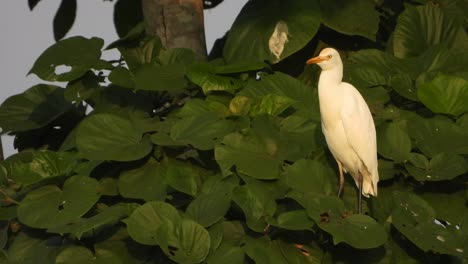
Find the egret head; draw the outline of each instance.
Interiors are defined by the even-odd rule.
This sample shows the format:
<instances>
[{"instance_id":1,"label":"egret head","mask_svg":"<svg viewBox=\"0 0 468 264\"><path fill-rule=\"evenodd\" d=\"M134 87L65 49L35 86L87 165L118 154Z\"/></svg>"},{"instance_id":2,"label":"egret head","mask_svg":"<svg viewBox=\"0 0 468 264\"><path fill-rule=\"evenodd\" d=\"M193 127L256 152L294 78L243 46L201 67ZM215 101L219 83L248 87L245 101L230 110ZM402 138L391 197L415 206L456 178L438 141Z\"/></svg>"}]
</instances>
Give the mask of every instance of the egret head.
<instances>
[{"instance_id":1,"label":"egret head","mask_svg":"<svg viewBox=\"0 0 468 264\"><path fill-rule=\"evenodd\" d=\"M319 56L310 59L305 63L310 64L316 64L321 67L322 70L329 70L342 65L341 59L339 54L336 49L330 48L325 48L320 52Z\"/></svg>"}]
</instances>

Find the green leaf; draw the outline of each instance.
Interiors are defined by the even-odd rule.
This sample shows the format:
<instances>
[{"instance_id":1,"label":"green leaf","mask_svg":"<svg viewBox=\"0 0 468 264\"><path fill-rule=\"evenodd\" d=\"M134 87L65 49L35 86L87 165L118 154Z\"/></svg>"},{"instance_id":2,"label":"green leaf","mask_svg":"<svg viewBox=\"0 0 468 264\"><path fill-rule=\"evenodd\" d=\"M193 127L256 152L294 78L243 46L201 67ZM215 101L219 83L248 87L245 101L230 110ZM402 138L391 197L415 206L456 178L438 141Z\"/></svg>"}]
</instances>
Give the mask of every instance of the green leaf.
<instances>
[{"instance_id":1,"label":"green leaf","mask_svg":"<svg viewBox=\"0 0 468 264\"><path fill-rule=\"evenodd\" d=\"M405 166L410 173L416 180L421 181L434 181L449 180L468 172L468 163L462 156L451 153L447 153L443 152L436 155L428 162L426 158L422 155L413 152L409 159L411 164L405 164Z\"/></svg>"},{"instance_id":2,"label":"green leaf","mask_svg":"<svg viewBox=\"0 0 468 264\"><path fill-rule=\"evenodd\" d=\"M97 263L97 261L93 254L88 248L81 246L72 246L66 248L60 252L57 256L55 260L55 264L71 264L88 263L90 264Z\"/></svg>"},{"instance_id":3,"label":"green leaf","mask_svg":"<svg viewBox=\"0 0 468 264\"><path fill-rule=\"evenodd\" d=\"M403 118L407 120L407 130L411 138L415 140L415 144L426 156L431 157L443 152L458 154L468 154L468 141L465 139L468 137L468 133L448 118L438 115L432 118L423 118L416 115L412 115Z\"/></svg>"},{"instance_id":4,"label":"green leaf","mask_svg":"<svg viewBox=\"0 0 468 264\"><path fill-rule=\"evenodd\" d=\"M112 114L102 113L89 116L80 123L76 136L76 142L80 155L91 160L105 160L128 161L140 159L147 155L153 149L148 137L142 138L143 133L136 128L134 126L130 120Z\"/></svg>"},{"instance_id":5,"label":"green leaf","mask_svg":"<svg viewBox=\"0 0 468 264\"><path fill-rule=\"evenodd\" d=\"M420 194L420 197L426 201L434 210L436 214L437 219L442 219L448 222L452 225L458 225L462 224L465 216L465 214L461 213L467 209L465 194L466 193L462 190L454 192L449 193L437 192L425 192Z\"/></svg>"},{"instance_id":6,"label":"green leaf","mask_svg":"<svg viewBox=\"0 0 468 264\"><path fill-rule=\"evenodd\" d=\"M276 210L275 194L270 191L266 186L266 183L258 182L253 182L246 185L236 187L234 190L232 199L243 211L245 215L248 227L257 232L262 232L267 225L266 223L266 219L273 216Z\"/></svg>"},{"instance_id":7,"label":"green leaf","mask_svg":"<svg viewBox=\"0 0 468 264\"><path fill-rule=\"evenodd\" d=\"M76 0L62 0L62 1L57 11L53 21L54 37L55 41L58 41L64 37L73 25L76 16L76 12L77 4Z\"/></svg>"},{"instance_id":8,"label":"green leaf","mask_svg":"<svg viewBox=\"0 0 468 264\"><path fill-rule=\"evenodd\" d=\"M395 91L400 95L410 100L415 101L419 101L419 100L416 87L415 87L410 75L405 73L401 73L391 77L390 82L390 84Z\"/></svg>"},{"instance_id":9,"label":"green leaf","mask_svg":"<svg viewBox=\"0 0 468 264\"><path fill-rule=\"evenodd\" d=\"M18 208L18 219L23 223L31 227L38 228L48 228L67 223L77 219L86 213L98 200L100 196L98 189L99 186L97 180L84 176L77 175L71 177L65 181L62 190L54 185L47 185L29 192L21 202Z\"/></svg>"},{"instance_id":10,"label":"green leaf","mask_svg":"<svg viewBox=\"0 0 468 264\"><path fill-rule=\"evenodd\" d=\"M421 54L431 46L444 42L450 44L451 48L466 46L467 36L463 28L451 18L446 16L440 7L435 5L425 4L417 7L411 6L407 6L403 12L399 17L393 35L393 52L396 57L402 58L413 57Z\"/></svg>"},{"instance_id":11,"label":"green leaf","mask_svg":"<svg viewBox=\"0 0 468 264\"><path fill-rule=\"evenodd\" d=\"M118 186L118 180L113 178L108 177L104 177L99 180L99 190L101 194L101 195L110 196L115 196L119 195Z\"/></svg>"},{"instance_id":12,"label":"green leaf","mask_svg":"<svg viewBox=\"0 0 468 264\"><path fill-rule=\"evenodd\" d=\"M44 52L40 56L34 64L29 73L34 73L40 78L46 81L69 81L77 79L91 69L99 69L102 65L100 60L101 52L104 42L101 38L95 38L87 39L81 36L77 36L66 39L60 41L50 47Z\"/></svg>"},{"instance_id":13,"label":"green leaf","mask_svg":"<svg viewBox=\"0 0 468 264\"><path fill-rule=\"evenodd\" d=\"M8 173L8 177L18 183L28 186L51 178L70 175L77 164L76 154L68 152L56 152L44 150L45 151L36 151L28 153L28 157L17 161L13 160L9 162L10 158L4 165L7 169Z\"/></svg>"},{"instance_id":14,"label":"green leaf","mask_svg":"<svg viewBox=\"0 0 468 264\"><path fill-rule=\"evenodd\" d=\"M186 87L187 83L185 76L185 68L183 64L177 63L172 64L160 66L161 65L150 64L146 64L136 69L135 73L134 80L135 89L139 90L158 91L173 91L180 90Z\"/></svg>"},{"instance_id":15,"label":"green leaf","mask_svg":"<svg viewBox=\"0 0 468 264\"><path fill-rule=\"evenodd\" d=\"M62 245L62 240L59 236L55 236L50 238L42 239L26 233L21 231L16 237L13 242L10 246L7 252L8 258L8 264L37 264L39 259L41 262L41 264L55 264L55 259L61 249Z\"/></svg>"},{"instance_id":16,"label":"green leaf","mask_svg":"<svg viewBox=\"0 0 468 264\"><path fill-rule=\"evenodd\" d=\"M91 217L87 218L82 218L72 222L60 225L53 226L47 229L47 232L52 233L64 234L69 233L79 239L86 233L94 230L98 230L99 228L107 225L111 225L115 224L122 218L130 215L137 206L136 204L125 204L121 203L104 209L99 213Z\"/></svg>"},{"instance_id":17,"label":"green leaf","mask_svg":"<svg viewBox=\"0 0 468 264\"><path fill-rule=\"evenodd\" d=\"M273 94L268 94L260 99L259 103L252 106L252 109L250 109L250 114L253 116L268 114L267 115L275 116L279 115L292 105L294 105L295 101L288 97L281 96Z\"/></svg>"},{"instance_id":18,"label":"green leaf","mask_svg":"<svg viewBox=\"0 0 468 264\"><path fill-rule=\"evenodd\" d=\"M201 87L205 95L213 91L222 91L233 92L240 88L243 84L243 81L233 77L220 75L213 73L217 69L214 67L209 67L212 65L203 65L205 64L193 66L187 71L187 78L193 83Z\"/></svg>"},{"instance_id":19,"label":"green leaf","mask_svg":"<svg viewBox=\"0 0 468 264\"><path fill-rule=\"evenodd\" d=\"M144 199L145 201L160 200L164 200L166 196L166 191L167 185L165 182L165 169L163 165L152 159L150 159L146 164L141 167L131 170L122 172L119 177L118 184L119 191L122 196L127 198Z\"/></svg>"},{"instance_id":20,"label":"green leaf","mask_svg":"<svg viewBox=\"0 0 468 264\"><path fill-rule=\"evenodd\" d=\"M246 253L255 263L262 264L285 264L289 263L283 256L278 244L276 241L272 241L266 236L264 236L256 239L252 238L247 239L245 249ZM299 250L296 253L301 254Z\"/></svg>"},{"instance_id":21,"label":"green leaf","mask_svg":"<svg viewBox=\"0 0 468 264\"><path fill-rule=\"evenodd\" d=\"M23 93L12 96L5 100L0 107L0 126L3 132L12 131L17 132L30 130L42 127L52 122L58 117L71 109L72 105L65 100L64 95L64 91L62 88L52 85L40 84L32 87Z\"/></svg>"},{"instance_id":22,"label":"green leaf","mask_svg":"<svg viewBox=\"0 0 468 264\"><path fill-rule=\"evenodd\" d=\"M403 162L407 160L411 150L411 141L407 133L402 129L400 124L393 122L391 123L385 123L378 127L377 131L378 144L377 142L378 149L378 153L382 155L383 157L394 160L396 162Z\"/></svg>"},{"instance_id":23,"label":"green leaf","mask_svg":"<svg viewBox=\"0 0 468 264\"><path fill-rule=\"evenodd\" d=\"M123 38L109 45L108 49L115 47L118 47L118 49L122 55L130 70L134 72L142 65L147 65L155 63L157 61L157 57L161 49L162 45L160 38L156 36L148 36L140 40L137 39L145 33L145 27L144 23L140 23L134 28Z\"/></svg>"},{"instance_id":24,"label":"green leaf","mask_svg":"<svg viewBox=\"0 0 468 264\"><path fill-rule=\"evenodd\" d=\"M297 161L293 165L285 167L285 174L283 179L286 185L290 187L294 190L300 192L315 192L320 194L331 195L334 191L334 186L331 181L332 177L337 177L333 171L322 163L315 160L308 160L302 159Z\"/></svg>"},{"instance_id":25,"label":"green leaf","mask_svg":"<svg viewBox=\"0 0 468 264\"><path fill-rule=\"evenodd\" d=\"M464 79L449 75L439 74L433 80L418 87L418 96L422 103L435 113L452 114L450 115L458 116L468 110L468 104L466 103L468 100L468 81Z\"/></svg>"},{"instance_id":26,"label":"green leaf","mask_svg":"<svg viewBox=\"0 0 468 264\"><path fill-rule=\"evenodd\" d=\"M226 243L221 243L221 245L217 248L215 252L211 253L208 256L206 260L208 264L216 264L220 263L227 264L244 264L245 262L245 255L244 251L241 247L233 245Z\"/></svg>"},{"instance_id":27,"label":"green leaf","mask_svg":"<svg viewBox=\"0 0 468 264\"><path fill-rule=\"evenodd\" d=\"M143 20L143 12L142 5L141 1L125 0L118 0L114 6L113 19L116 31L119 37L123 37L128 33L139 23Z\"/></svg>"},{"instance_id":28,"label":"green leaf","mask_svg":"<svg viewBox=\"0 0 468 264\"><path fill-rule=\"evenodd\" d=\"M299 0L287 3L280 0L269 1L261 0L249 1L243 8L234 23L229 33L223 52L224 57L229 63L243 61L259 61L268 60L277 62L289 56L304 47L312 38L318 30L320 23L320 7L316 1Z\"/></svg>"},{"instance_id":29,"label":"green leaf","mask_svg":"<svg viewBox=\"0 0 468 264\"><path fill-rule=\"evenodd\" d=\"M365 0L356 0L343 2L339 0L321 0L320 4L322 12L323 22L326 26L331 28L336 31L349 35L360 35L374 41L376 40L376 36L379 26L379 14L377 11L373 1Z\"/></svg>"},{"instance_id":30,"label":"green leaf","mask_svg":"<svg viewBox=\"0 0 468 264\"><path fill-rule=\"evenodd\" d=\"M274 74L266 75L262 75L260 80L255 80L251 79L248 81L246 86L239 94L250 98L261 99L266 96L273 94L278 96L290 98L294 101L293 106L297 109L307 111L317 115L318 111L318 102L311 88L307 86L300 81L286 74L279 72L275 72Z\"/></svg>"},{"instance_id":31,"label":"green leaf","mask_svg":"<svg viewBox=\"0 0 468 264\"><path fill-rule=\"evenodd\" d=\"M189 144L200 150L206 150L213 149L215 145L221 141L225 135L233 131L234 129L234 122L219 117L216 113L211 112L207 112L202 114L189 116L183 118L175 122L170 131L170 136L172 140Z\"/></svg>"},{"instance_id":32,"label":"green leaf","mask_svg":"<svg viewBox=\"0 0 468 264\"><path fill-rule=\"evenodd\" d=\"M131 238L139 243L147 245L159 245L161 240L158 235L157 232L160 227L167 222L175 225L182 219L176 209L171 205L163 202L155 201L151 202L148 202L134 210L130 217L123 220L127 225L128 232Z\"/></svg>"},{"instance_id":33,"label":"green leaf","mask_svg":"<svg viewBox=\"0 0 468 264\"><path fill-rule=\"evenodd\" d=\"M293 199L294 199L304 206L308 214L320 228L329 233L333 236L333 242L335 245L341 242L344 242L357 249L368 249L378 247L384 244L387 239L387 234L384 229L383 226L367 215L362 215L352 214L346 209L342 200L333 196L329 197L320 195L313 193L306 193L301 196L295 193L291 193Z\"/></svg>"},{"instance_id":34,"label":"green leaf","mask_svg":"<svg viewBox=\"0 0 468 264\"><path fill-rule=\"evenodd\" d=\"M158 234L161 248L170 259L178 263L182 263L193 264L202 262L207 256L209 252L211 239L208 231L194 221L186 219L182 219L181 221L170 223L172 222L166 222L158 229L157 234Z\"/></svg>"},{"instance_id":35,"label":"green leaf","mask_svg":"<svg viewBox=\"0 0 468 264\"><path fill-rule=\"evenodd\" d=\"M296 210L290 211L280 214L276 219L268 219L268 223L274 226L289 230L312 230L314 223L308 216L306 210Z\"/></svg>"},{"instance_id":36,"label":"green leaf","mask_svg":"<svg viewBox=\"0 0 468 264\"><path fill-rule=\"evenodd\" d=\"M206 194L202 194L196 197L188 206L186 210L186 216L194 220L203 226L206 227L210 226L222 219L229 209L231 204L231 195L229 190L219 191Z\"/></svg>"},{"instance_id":37,"label":"green leaf","mask_svg":"<svg viewBox=\"0 0 468 264\"><path fill-rule=\"evenodd\" d=\"M449 225L443 225L435 222L435 213L428 203L416 195L408 192L393 192L394 206L392 216L392 223L402 234L423 251L431 251L444 254L448 254L462 257L466 256L464 252L468 249L468 245L466 239L466 225L460 225L458 230L455 226Z\"/></svg>"},{"instance_id":38,"label":"green leaf","mask_svg":"<svg viewBox=\"0 0 468 264\"><path fill-rule=\"evenodd\" d=\"M176 190L181 192L192 196L196 196L199 192L200 186L201 186L202 178L211 174L210 172L186 162L183 162L171 159L167 161L166 178L166 183L170 186Z\"/></svg>"},{"instance_id":39,"label":"green leaf","mask_svg":"<svg viewBox=\"0 0 468 264\"><path fill-rule=\"evenodd\" d=\"M100 87L99 83L105 80L104 79L95 75L93 72L88 72L80 78L76 80L69 82L65 89L64 96L67 101L77 104L82 101L90 98L98 92Z\"/></svg>"},{"instance_id":40,"label":"green leaf","mask_svg":"<svg viewBox=\"0 0 468 264\"><path fill-rule=\"evenodd\" d=\"M227 176L231 174L231 167L236 166L236 171L260 179L275 179L279 177L279 169L282 162L276 155L278 150L277 142L271 139L265 138L261 138L253 132L251 131L245 134L238 133L234 133L226 135L220 144L216 145L215 150L215 158L221 168L223 175Z\"/></svg>"}]
</instances>

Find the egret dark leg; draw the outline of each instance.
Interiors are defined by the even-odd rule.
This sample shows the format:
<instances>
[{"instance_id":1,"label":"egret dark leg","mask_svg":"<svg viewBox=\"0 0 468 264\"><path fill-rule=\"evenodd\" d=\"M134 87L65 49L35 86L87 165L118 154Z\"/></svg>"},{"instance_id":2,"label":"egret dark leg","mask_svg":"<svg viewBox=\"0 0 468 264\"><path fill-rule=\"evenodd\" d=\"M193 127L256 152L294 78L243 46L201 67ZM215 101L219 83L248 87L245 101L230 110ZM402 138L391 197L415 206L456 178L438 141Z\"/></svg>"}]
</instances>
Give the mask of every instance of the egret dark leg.
<instances>
[{"instance_id":1,"label":"egret dark leg","mask_svg":"<svg viewBox=\"0 0 468 264\"><path fill-rule=\"evenodd\" d=\"M362 196L363 182L363 178L361 173L359 173L358 178L359 191L358 198L358 213L361 214L362 214Z\"/></svg>"},{"instance_id":2,"label":"egret dark leg","mask_svg":"<svg viewBox=\"0 0 468 264\"><path fill-rule=\"evenodd\" d=\"M343 193L344 184L344 180L343 169L342 165L340 161L337 161L338 165L339 172L340 176L339 181L339 186L338 197L341 197L342 191Z\"/></svg>"}]
</instances>

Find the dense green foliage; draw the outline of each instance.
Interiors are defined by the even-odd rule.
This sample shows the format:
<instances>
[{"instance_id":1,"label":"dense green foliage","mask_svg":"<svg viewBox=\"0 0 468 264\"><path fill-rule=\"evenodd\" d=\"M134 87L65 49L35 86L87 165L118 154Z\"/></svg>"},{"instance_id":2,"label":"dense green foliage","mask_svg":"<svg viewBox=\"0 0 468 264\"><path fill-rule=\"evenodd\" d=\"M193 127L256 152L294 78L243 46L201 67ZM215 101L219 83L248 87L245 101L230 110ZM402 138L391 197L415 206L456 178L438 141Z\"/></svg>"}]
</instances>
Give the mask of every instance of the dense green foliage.
<instances>
[{"instance_id":1,"label":"dense green foliage","mask_svg":"<svg viewBox=\"0 0 468 264\"><path fill-rule=\"evenodd\" d=\"M359 0L347 1L274 1L252 0L244 7L228 35L222 52L213 51L210 62L198 61L191 50L162 48L157 37L145 36L141 23L106 49L118 49L122 56L120 61L102 61L103 40L96 38L73 37L57 42L39 57L30 71L45 81L60 81L64 87L41 83L8 99L0 106L0 126L4 133L15 135L15 146L21 151L0 163L2 198L0 212L0 261L14 264L41 263L241 263L460 263L468 260L468 190L468 66L467 7L465 1L447 0L408 3ZM345 80L358 87L371 108L377 126L380 181L379 196L365 199L365 215L356 214L357 191L353 181L347 176L343 199L337 198L337 170L321 134L316 85L318 66L304 66L304 61L327 45L340 49L345 65Z\"/></svg>"}]
</instances>

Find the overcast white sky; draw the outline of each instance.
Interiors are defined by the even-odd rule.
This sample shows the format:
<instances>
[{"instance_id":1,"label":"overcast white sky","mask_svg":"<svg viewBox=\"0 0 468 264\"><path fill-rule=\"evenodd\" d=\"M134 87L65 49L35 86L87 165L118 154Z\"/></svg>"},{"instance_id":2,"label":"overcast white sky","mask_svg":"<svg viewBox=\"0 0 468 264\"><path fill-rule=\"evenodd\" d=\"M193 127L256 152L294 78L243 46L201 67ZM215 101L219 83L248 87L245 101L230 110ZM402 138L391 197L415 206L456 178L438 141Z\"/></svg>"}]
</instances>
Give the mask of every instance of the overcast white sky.
<instances>
[{"instance_id":1,"label":"overcast white sky","mask_svg":"<svg viewBox=\"0 0 468 264\"><path fill-rule=\"evenodd\" d=\"M54 43L52 25L54 15L61 1L57 0L42 0L35 8L33 12L29 11L27 0L0 0L0 104L11 95L20 93L41 81L34 75L25 76L38 56L47 48ZM105 39L106 45L118 38L113 25L112 15L114 2L99 0L78 1L78 7L75 23L66 37L78 35L89 37L95 36ZM205 10L205 22L207 45L209 50L216 39L224 35L230 27L238 13L247 0L224 0L224 2L214 9ZM14 153L13 144L13 138L8 136L2 136L5 157ZM104 56L119 56L114 53L108 52Z\"/></svg>"}]
</instances>

